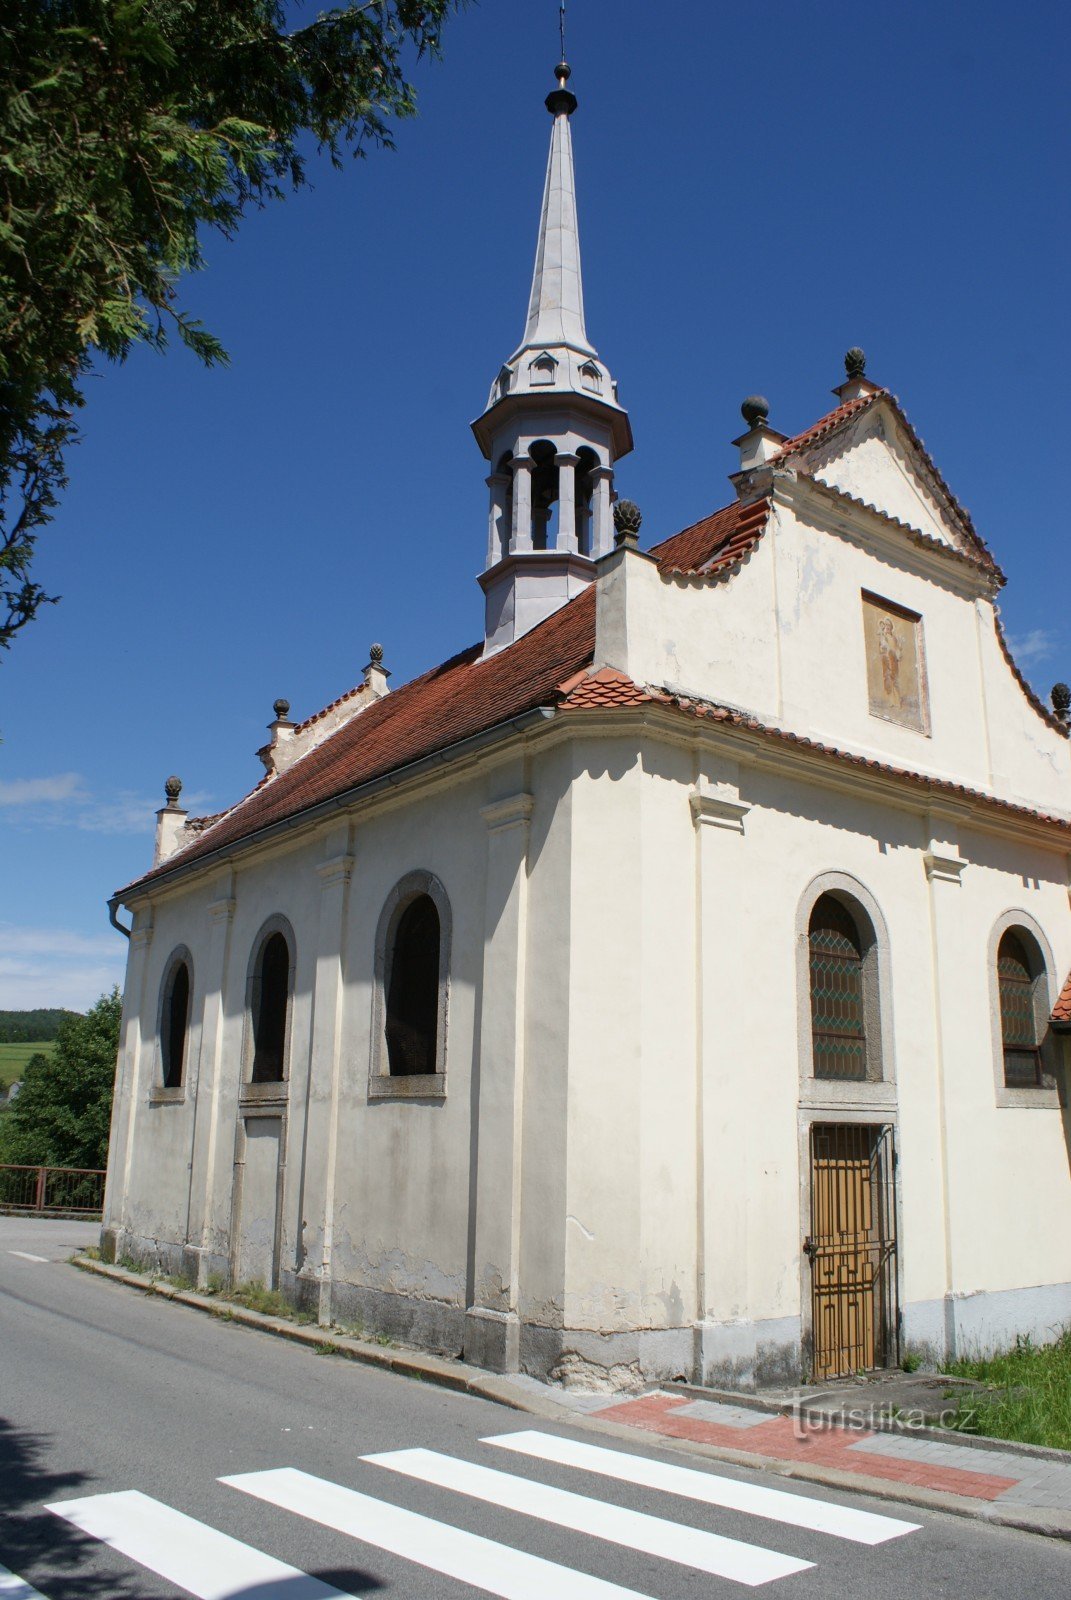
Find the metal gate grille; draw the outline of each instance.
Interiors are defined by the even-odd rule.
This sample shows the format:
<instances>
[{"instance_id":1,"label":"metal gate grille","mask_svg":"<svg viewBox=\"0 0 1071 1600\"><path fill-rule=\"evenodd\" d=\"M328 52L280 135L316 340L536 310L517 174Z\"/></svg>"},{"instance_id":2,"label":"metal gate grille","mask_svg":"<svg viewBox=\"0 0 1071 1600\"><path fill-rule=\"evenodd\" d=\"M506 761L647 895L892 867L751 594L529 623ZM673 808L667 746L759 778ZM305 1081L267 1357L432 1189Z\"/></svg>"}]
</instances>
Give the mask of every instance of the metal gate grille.
<instances>
[{"instance_id":1,"label":"metal gate grille","mask_svg":"<svg viewBox=\"0 0 1071 1600\"><path fill-rule=\"evenodd\" d=\"M811 1126L811 1234L804 1244L812 1269L814 1376L818 1381L895 1364L897 1356L896 1260L893 1129L887 1126L842 1123Z\"/></svg>"}]
</instances>

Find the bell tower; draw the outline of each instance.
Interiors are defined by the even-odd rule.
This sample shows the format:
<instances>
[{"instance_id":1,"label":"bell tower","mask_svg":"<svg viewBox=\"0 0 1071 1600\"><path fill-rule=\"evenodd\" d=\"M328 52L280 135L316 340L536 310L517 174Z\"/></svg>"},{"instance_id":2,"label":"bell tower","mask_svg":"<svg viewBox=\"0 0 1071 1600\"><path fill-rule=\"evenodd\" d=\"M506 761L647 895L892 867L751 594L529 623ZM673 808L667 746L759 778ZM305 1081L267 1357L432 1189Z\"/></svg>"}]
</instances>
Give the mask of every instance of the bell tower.
<instances>
[{"instance_id":1,"label":"bell tower","mask_svg":"<svg viewBox=\"0 0 1071 1600\"><path fill-rule=\"evenodd\" d=\"M564 60L556 69L557 87L545 99L553 123L528 314L522 342L496 376L485 411L471 426L491 470L486 563L480 578L486 601L485 656L514 641L594 581L596 559L613 548L612 510L614 463L634 446L628 415L617 399L617 385L586 335L570 120L578 105L567 85L571 72Z\"/></svg>"}]
</instances>

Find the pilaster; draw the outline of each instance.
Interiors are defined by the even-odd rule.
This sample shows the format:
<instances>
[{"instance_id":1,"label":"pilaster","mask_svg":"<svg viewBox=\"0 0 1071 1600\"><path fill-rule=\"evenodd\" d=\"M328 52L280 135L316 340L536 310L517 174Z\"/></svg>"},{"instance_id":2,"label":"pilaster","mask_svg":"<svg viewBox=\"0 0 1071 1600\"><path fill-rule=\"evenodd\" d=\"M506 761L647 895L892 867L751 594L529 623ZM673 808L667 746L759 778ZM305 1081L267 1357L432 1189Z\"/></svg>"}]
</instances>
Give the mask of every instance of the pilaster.
<instances>
[{"instance_id":1,"label":"pilaster","mask_svg":"<svg viewBox=\"0 0 1071 1600\"><path fill-rule=\"evenodd\" d=\"M125 1223L132 1162L137 1108L140 1100L140 1078L144 1039L151 1036L152 1023L147 990L148 959L153 935L151 906L135 918L135 926L130 935L119 1048L117 1056L112 1118L109 1139L108 1168L102 1218L102 1252L105 1258L114 1260L120 1233Z\"/></svg>"},{"instance_id":2,"label":"pilaster","mask_svg":"<svg viewBox=\"0 0 1071 1600\"><path fill-rule=\"evenodd\" d=\"M956 1288L956 1234L960 1225L955 1197L964 1190L962 1168L972 1157L970 1141L963 1138L966 1108L960 1106L954 1065L975 1028L966 1003L967 988L957 980L968 932L962 892L963 877L968 864L959 852L959 824L966 814L951 806L932 809L928 816L929 840L921 861L927 877L930 914L936 1063L937 1067L942 1197L942 1228L945 1258L945 1353L950 1359L956 1355L955 1296Z\"/></svg>"},{"instance_id":3,"label":"pilaster","mask_svg":"<svg viewBox=\"0 0 1071 1600\"><path fill-rule=\"evenodd\" d=\"M346 926L354 857L348 832L344 849L316 867L321 887L302 1164L299 1276L315 1282L318 1319L322 1326L331 1323L331 1273L337 1168Z\"/></svg>"},{"instance_id":4,"label":"pilaster","mask_svg":"<svg viewBox=\"0 0 1071 1600\"><path fill-rule=\"evenodd\" d=\"M226 1256L226 1245L218 1236L214 1213L217 1186L216 1169L220 1135L219 1129L226 998L232 927L236 905L233 872L224 880L222 895L208 906L209 933L207 957L204 966L204 993L191 1164L190 1199L187 1251L195 1259L198 1285L203 1288L212 1269L211 1256Z\"/></svg>"},{"instance_id":5,"label":"pilaster","mask_svg":"<svg viewBox=\"0 0 1071 1600\"><path fill-rule=\"evenodd\" d=\"M522 792L485 807L481 813L487 827L487 862L484 923L485 937L481 1000L472 1301L466 1315L465 1359L497 1371L515 1371L519 1364L519 1272L527 914L527 851L533 796Z\"/></svg>"},{"instance_id":6,"label":"pilaster","mask_svg":"<svg viewBox=\"0 0 1071 1600\"><path fill-rule=\"evenodd\" d=\"M556 546L558 550L576 553L578 549L575 496L575 473L579 458L576 454L558 453L554 459L559 471L558 502L558 536Z\"/></svg>"},{"instance_id":7,"label":"pilaster","mask_svg":"<svg viewBox=\"0 0 1071 1600\"><path fill-rule=\"evenodd\" d=\"M749 1187L753 1180L750 1156L750 1121L740 1084L740 1065L754 1054L739 1001L738 909L748 898L746 832L750 804L741 796L736 765L704 754L690 801L695 840L696 988L696 1164L697 1242L694 1377L698 1382L720 1374L727 1357L733 1362L733 1379L746 1386L749 1380L748 1363L755 1355L740 1347L738 1324L751 1322L749 1271Z\"/></svg>"}]
</instances>

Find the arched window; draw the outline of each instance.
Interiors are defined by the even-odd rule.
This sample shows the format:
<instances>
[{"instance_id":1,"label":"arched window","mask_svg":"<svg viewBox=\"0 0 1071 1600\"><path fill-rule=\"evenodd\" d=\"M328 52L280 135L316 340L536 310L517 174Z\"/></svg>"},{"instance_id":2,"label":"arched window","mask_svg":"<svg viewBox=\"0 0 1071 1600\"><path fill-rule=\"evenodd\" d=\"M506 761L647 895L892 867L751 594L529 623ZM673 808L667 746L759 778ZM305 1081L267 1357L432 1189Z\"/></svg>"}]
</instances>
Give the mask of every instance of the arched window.
<instances>
[{"instance_id":1,"label":"arched window","mask_svg":"<svg viewBox=\"0 0 1071 1600\"><path fill-rule=\"evenodd\" d=\"M189 965L183 957L178 957L170 967L164 989L160 1029L161 1073L163 1087L169 1089L181 1088L184 1081L185 1060L189 1022L191 986Z\"/></svg>"},{"instance_id":2,"label":"arched window","mask_svg":"<svg viewBox=\"0 0 1071 1600\"><path fill-rule=\"evenodd\" d=\"M829 1079L864 1081L870 1076L868 1068L866 1021L865 949L856 921L844 903L826 893L816 901L809 923L809 965L814 1077Z\"/></svg>"},{"instance_id":3,"label":"arched window","mask_svg":"<svg viewBox=\"0 0 1071 1600\"><path fill-rule=\"evenodd\" d=\"M1041 1026L1038 1011L1039 982L1044 970L1044 964L1035 942L1024 928L1010 928L1000 938L997 956L997 971L1005 1086L1011 1088L1033 1088L1042 1084Z\"/></svg>"},{"instance_id":4,"label":"arched window","mask_svg":"<svg viewBox=\"0 0 1071 1600\"><path fill-rule=\"evenodd\" d=\"M280 932L276 931L269 934L261 946L255 966L251 997L253 1052L251 1079L253 1083L280 1082L284 1079L286 1040L290 986L290 952L286 937Z\"/></svg>"},{"instance_id":5,"label":"arched window","mask_svg":"<svg viewBox=\"0 0 1071 1600\"><path fill-rule=\"evenodd\" d=\"M430 896L422 893L408 903L397 921L389 961L385 1028L390 1076L436 1073L441 931L438 910Z\"/></svg>"}]
</instances>

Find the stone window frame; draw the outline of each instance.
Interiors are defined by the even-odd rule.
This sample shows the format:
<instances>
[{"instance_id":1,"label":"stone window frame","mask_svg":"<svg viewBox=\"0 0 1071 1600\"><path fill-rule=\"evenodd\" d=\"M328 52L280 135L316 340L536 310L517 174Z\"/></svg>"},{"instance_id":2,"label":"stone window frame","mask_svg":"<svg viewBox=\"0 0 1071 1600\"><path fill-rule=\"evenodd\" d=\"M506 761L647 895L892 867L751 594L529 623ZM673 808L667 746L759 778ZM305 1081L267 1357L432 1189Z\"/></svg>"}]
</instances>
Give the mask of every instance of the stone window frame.
<instances>
[{"instance_id":1,"label":"stone window frame","mask_svg":"<svg viewBox=\"0 0 1071 1600\"><path fill-rule=\"evenodd\" d=\"M286 1102L289 1093L293 1015L296 969L296 939L292 925L285 915L275 912L262 923L252 943L245 984L239 1101L243 1108L253 1105ZM254 1006L258 997L258 969L266 943L276 933L281 934L287 943L289 960L282 1074L281 1079L264 1082L251 1082L255 1046L254 1033Z\"/></svg>"},{"instance_id":2,"label":"stone window frame","mask_svg":"<svg viewBox=\"0 0 1071 1600\"><path fill-rule=\"evenodd\" d=\"M874 895L858 878L840 871L827 871L811 879L799 900L796 919L797 1021L800 1106L823 1111L857 1111L889 1117L898 1105L893 1019L891 946L886 919ZM817 900L828 894L844 904L854 918L863 944L864 1020L867 1048L868 1078L862 1081L819 1078L814 1075L811 999L809 925Z\"/></svg>"},{"instance_id":3,"label":"stone window frame","mask_svg":"<svg viewBox=\"0 0 1071 1600\"><path fill-rule=\"evenodd\" d=\"M1058 992L1055 980L1056 966L1051 945L1043 929L1032 914L1020 908L1009 908L996 919L990 931L987 948L987 961L995 1100L997 1108L1060 1109L1059 1077L1062 1061L1062 1047L1051 1026L1051 1014ZM1034 1006L1041 1052L1042 1083L1034 1086L1007 1086L1004 1073L1004 1048L997 966L998 950L1003 935L1011 930L1023 932L1039 952L1043 969L1035 979Z\"/></svg>"},{"instance_id":4,"label":"stone window frame","mask_svg":"<svg viewBox=\"0 0 1071 1600\"><path fill-rule=\"evenodd\" d=\"M448 1035L452 916L449 897L439 878L425 868L406 873L393 887L383 905L375 934L370 1060L368 1090L369 1100L444 1099L446 1094L446 1068ZM439 917L440 933L435 1073L392 1076L390 1072L386 1033L386 1005L394 940L404 910L420 895L426 895L433 901Z\"/></svg>"},{"instance_id":5,"label":"stone window frame","mask_svg":"<svg viewBox=\"0 0 1071 1600\"><path fill-rule=\"evenodd\" d=\"M153 1059L149 1098L151 1104L168 1104L181 1103L186 1100L191 1056L191 1038L193 1030L195 971L192 955L185 944L181 943L173 948L164 965L161 981L159 986ZM189 975L189 992L181 1083L169 1086L163 1082L163 1039L166 1008L175 972L180 964L185 964Z\"/></svg>"}]
</instances>

